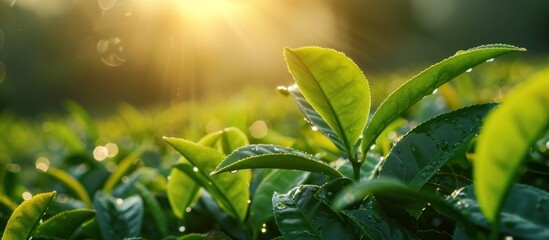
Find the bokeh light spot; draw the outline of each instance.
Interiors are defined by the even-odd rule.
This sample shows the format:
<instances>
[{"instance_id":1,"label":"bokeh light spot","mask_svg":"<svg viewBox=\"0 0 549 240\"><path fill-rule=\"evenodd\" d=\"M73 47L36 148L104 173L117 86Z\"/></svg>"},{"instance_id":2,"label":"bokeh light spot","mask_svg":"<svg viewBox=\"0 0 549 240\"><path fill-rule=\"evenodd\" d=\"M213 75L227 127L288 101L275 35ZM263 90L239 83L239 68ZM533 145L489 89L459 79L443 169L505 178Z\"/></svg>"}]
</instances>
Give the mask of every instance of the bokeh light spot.
<instances>
[{"instance_id":1,"label":"bokeh light spot","mask_svg":"<svg viewBox=\"0 0 549 240\"><path fill-rule=\"evenodd\" d=\"M266 136L268 132L268 128L266 122L261 120L259 120L252 123L252 124L249 128L250 133L253 138L258 138L256 139L262 138Z\"/></svg>"},{"instance_id":2,"label":"bokeh light spot","mask_svg":"<svg viewBox=\"0 0 549 240\"><path fill-rule=\"evenodd\" d=\"M50 163L48 159L44 157L40 157L36 160L35 164L36 168L37 169L41 171L46 172L48 170Z\"/></svg>"},{"instance_id":3,"label":"bokeh light spot","mask_svg":"<svg viewBox=\"0 0 549 240\"><path fill-rule=\"evenodd\" d=\"M108 157L108 153L109 153L107 148L103 146L98 146L94 149L93 153L94 159L98 161L102 161L106 158Z\"/></svg>"},{"instance_id":4,"label":"bokeh light spot","mask_svg":"<svg viewBox=\"0 0 549 240\"><path fill-rule=\"evenodd\" d=\"M105 149L106 147L108 153L108 157L114 157L118 154L119 150L117 145L113 143L108 143L105 145Z\"/></svg>"},{"instance_id":5,"label":"bokeh light spot","mask_svg":"<svg viewBox=\"0 0 549 240\"><path fill-rule=\"evenodd\" d=\"M25 200L28 200L32 198L34 196L29 192L25 192L22 194L22 198Z\"/></svg>"}]
</instances>

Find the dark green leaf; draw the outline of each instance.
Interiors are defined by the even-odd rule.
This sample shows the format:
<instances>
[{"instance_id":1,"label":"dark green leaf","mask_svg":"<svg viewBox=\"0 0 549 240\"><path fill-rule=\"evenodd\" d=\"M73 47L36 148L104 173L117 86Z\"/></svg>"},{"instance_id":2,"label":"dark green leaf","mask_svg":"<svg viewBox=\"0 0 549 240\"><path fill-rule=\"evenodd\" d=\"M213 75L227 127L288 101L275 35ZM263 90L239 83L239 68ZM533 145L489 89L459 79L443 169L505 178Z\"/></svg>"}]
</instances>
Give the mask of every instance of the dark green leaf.
<instances>
[{"instance_id":1,"label":"dark green leaf","mask_svg":"<svg viewBox=\"0 0 549 240\"><path fill-rule=\"evenodd\" d=\"M339 172L323 162L310 155L291 148L273 145L250 145L239 148L225 158L211 174L213 175L225 172L243 169L260 168L268 168L289 169L309 171L338 177L343 176Z\"/></svg>"},{"instance_id":2,"label":"dark green leaf","mask_svg":"<svg viewBox=\"0 0 549 240\"><path fill-rule=\"evenodd\" d=\"M343 210L342 213L350 219L355 227L355 228L360 230L362 239L418 239L415 235L386 214L385 213L377 201L373 198L371 198L364 208L353 210Z\"/></svg>"},{"instance_id":3,"label":"dark green leaf","mask_svg":"<svg viewBox=\"0 0 549 240\"><path fill-rule=\"evenodd\" d=\"M36 227L37 227L47 208L56 194L55 192L36 194L34 197L21 203L14 211L10 217L7 224L2 237L2 240L17 240L21 239L25 240L31 238Z\"/></svg>"},{"instance_id":4,"label":"dark green leaf","mask_svg":"<svg viewBox=\"0 0 549 240\"><path fill-rule=\"evenodd\" d=\"M285 239L358 239L354 231L348 223L328 206L314 197L315 194L321 187L310 185L302 185L293 189L286 194L282 194L276 193L272 198L274 216L280 231Z\"/></svg>"},{"instance_id":5,"label":"dark green leaf","mask_svg":"<svg viewBox=\"0 0 549 240\"><path fill-rule=\"evenodd\" d=\"M427 95L431 94L435 89L469 69L488 60L510 52L525 51L525 48L519 48L508 45L499 44L495 45L488 45L482 46L465 51L461 51L450 57L428 68L408 81L391 94L378 108L374 114L363 135L362 149L365 153L375 141L381 132L395 119L406 110Z\"/></svg>"},{"instance_id":6,"label":"dark green leaf","mask_svg":"<svg viewBox=\"0 0 549 240\"><path fill-rule=\"evenodd\" d=\"M350 59L342 53L331 49L316 47L305 47L297 49L285 49L284 54L289 70L307 101L325 121L337 134L339 139L341 139L346 147L347 153L352 155L352 149L362 133L366 124L369 115L370 103L370 92L367 80L358 66Z\"/></svg>"},{"instance_id":7,"label":"dark green leaf","mask_svg":"<svg viewBox=\"0 0 549 240\"><path fill-rule=\"evenodd\" d=\"M163 210L153 194L141 183L136 183L135 188L140 196L141 196L145 205L147 211L153 217L154 221L153 221L157 226L159 231L163 237L168 235L168 226L166 217L164 214Z\"/></svg>"},{"instance_id":8,"label":"dark green leaf","mask_svg":"<svg viewBox=\"0 0 549 240\"><path fill-rule=\"evenodd\" d=\"M66 239L70 238L75 231L84 223L95 217L95 211L91 209L76 209L62 212L50 218L38 226L34 235L37 236L54 237Z\"/></svg>"},{"instance_id":9,"label":"dark green leaf","mask_svg":"<svg viewBox=\"0 0 549 240\"><path fill-rule=\"evenodd\" d=\"M505 195L523 160L534 144L549 128L549 69L537 74L524 84L504 98L501 106L488 116L483 131L479 134L476 157L474 163L474 174L476 194L481 208L488 220L497 226L498 212Z\"/></svg>"},{"instance_id":10,"label":"dark green leaf","mask_svg":"<svg viewBox=\"0 0 549 240\"><path fill-rule=\"evenodd\" d=\"M339 139L337 135L307 101L297 86L293 85L287 88L287 90L294 100L301 111L304 115L306 119L312 126L317 128L320 132L330 139L336 146L339 149L344 152L347 151L343 142Z\"/></svg>"},{"instance_id":11,"label":"dark green leaf","mask_svg":"<svg viewBox=\"0 0 549 240\"><path fill-rule=\"evenodd\" d=\"M136 237L140 234L143 217L144 208L142 199L138 196L132 196L125 199L115 198L109 195L106 195L99 191L94 198L94 208L96 211L96 217L103 239L107 240L114 239L122 239L125 237Z\"/></svg>"},{"instance_id":12,"label":"dark green leaf","mask_svg":"<svg viewBox=\"0 0 549 240\"><path fill-rule=\"evenodd\" d=\"M501 207L499 226L500 231L505 235L509 235L519 239L549 239L549 193L539 189L527 185L517 184L513 184ZM471 185L455 192L448 201L472 222L489 230L490 225L480 209L474 195L475 191Z\"/></svg>"},{"instance_id":13,"label":"dark green leaf","mask_svg":"<svg viewBox=\"0 0 549 240\"><path fill-rule=\"evenodd\" d=\"M365 162L360 168L360 180L370 179L374 177L377 171L379 166L383 163L383 158L377 154L368 153L368 157L367 157ZM351 162L346 160L342 160L343 164L336 169L346 177L352 179L354 178L353 168Z\"/></svg>"},{"instance_id":14,"label":"dark green leaf","mask_svg":"<svg viewBox=\"0 0 549 240\"><path fill-rule=\"evenodd\" d=\"M249 226L251 226L255 235L262 225L273 216L272 211L273 208L272 203L272 197L275 192L283 193L303 183L308 178L309 174L308 172L295 171L289 170L273 170L261 181L253 195L250 207L250 213L247 221Z\"/></svg>"},{"instance_id":15,"label":"dark green leaf","mask_svg":"<svg viewBox=\"0 0 549 240\"><path fill-rule=\"evenodd\" d=\"M214 149L197 144L183 139L171 138L164 139L191 163L190 164L178 163L176 167L192 178L210 193L227 213L240 221L244 221L248 209L249 191L248 187L251 180L251 170L240 171L234 174L228 174L216 176L210 176L210 172L214 170L216 165L226 156Z\"/></svg>"},{"instance_id":16,"label":"dark green leaf","mask_svg":"<svg viewBox=\"0 0 549 240\"><path fill-rule=\"evenodd\" d=\"M395 179L378 178L373 180L357 182L346 188L339 193L333 201L333 205L335 209L341 209L357 201L364 199L369 196L375 195L396 203L401 203L408 204L413 201L425 203L430 203L433 208L438 212L454 219L465 227L467 231L470 235L474 236L476 232L474 227L470 223L459 211L457 211L450 205L431 193L420 191L410 187Z\"/></svg>"},{"instance_id":17,"label":"dark green leaf","mask_svg":"<svg viewBox=\"0 0 549 240\"><path fill-rule=\"evenodd\" d=\"M379 175L383 177L394 177L408 184L413 188L420 189L442 166L464 147L479 131L483 120L487 113L496 105L494 104L484 104L465 108L452 112L438 116L420 125L405 135L391 150L386 160L383 164Z\"/></svg>"}]
</instances>

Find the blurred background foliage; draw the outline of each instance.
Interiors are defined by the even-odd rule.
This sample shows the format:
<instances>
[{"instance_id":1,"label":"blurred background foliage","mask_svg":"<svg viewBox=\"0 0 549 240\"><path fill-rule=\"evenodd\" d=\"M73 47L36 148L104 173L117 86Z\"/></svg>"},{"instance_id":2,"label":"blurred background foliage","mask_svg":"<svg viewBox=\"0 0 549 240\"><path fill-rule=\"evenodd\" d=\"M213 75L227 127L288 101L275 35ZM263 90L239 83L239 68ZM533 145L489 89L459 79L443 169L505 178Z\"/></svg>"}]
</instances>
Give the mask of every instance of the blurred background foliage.
<instances>
[{"instance_id":1,"label":"blurred background foliage","mask_svg":"<svg viewBox=\"0 0 549 240\"><path fill-rule=\"evenodd\" d=\"M61 111L65 100L72 99L96 114L113 112L120 101L136 106L169 105L189 100L198 101L214 96L235 96L243 86L266 87L268 94L274 86L291 83L282 58L282 48L315 45L336 48L354 59L372 82L390 81L395 75L406 78L432 63L452 54L458 50L489 43L506 43L528 48L528 52L519 58L547 65L549 49L549 2L544 0L518 1L390 0L386 1L284 0L163 0L159 1L143 0L52 0L46 1L24 0L0 0L0 110L9 111L25 116L34 116L53 111ZM504 60L512 61L513 57L508 57Z\"/></svg>"}]
</instances>

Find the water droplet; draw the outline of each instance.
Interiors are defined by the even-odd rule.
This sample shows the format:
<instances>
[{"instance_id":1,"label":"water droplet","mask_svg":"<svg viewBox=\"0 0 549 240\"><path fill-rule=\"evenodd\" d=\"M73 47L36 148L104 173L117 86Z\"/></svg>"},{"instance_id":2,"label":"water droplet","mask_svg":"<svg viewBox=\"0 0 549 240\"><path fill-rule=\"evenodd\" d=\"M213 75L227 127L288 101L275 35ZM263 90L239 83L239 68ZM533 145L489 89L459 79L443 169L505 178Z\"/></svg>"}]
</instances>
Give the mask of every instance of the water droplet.
<instances>
[{"instance_id":1,"label":"water droplet","mask_svg":"<svg viewBox=\"0 0 549 240\"><path fill-rule=\"evenodd\" d=\"M374 150L376 147L376 146L374 143L372 146L371 144L370 150Z\"/></svg>"},{"instance_id":2,"label":"water droplet","mask_svg":"<svg viewBox=\"0 0 549 240\"><path fill-rule=\"evenodd\" d=\"M432 219L431 222L432 226L435 227L439 227L442 223L442 219L438 217L436 217Z\"/></svg>"},{"instance_id":3,"label":"water droplet","mask_svg":"<svg viewBox=\"0 0 549 240\"><path fill-rule=\"evenodd\" d=\"M460 50L456 52L455 55L457 55L467 52L464 50Z\"/></svg>"},{"instance_id":4,"label":"water droplet","mask_svg":"<svg viewBox=\"0 0 549 240\"><path fill-rule=\"evenodd\" d=\"M319 130L318 127L314 126L312 126L311 129L313 131L318 131Z\"/></svg>"},{"instance_id":5,"label":"water droplet","mask_svg":"<svg viewBox=\"0 0 549 240\"><path fill-rule=\"evenodd\" d=\"M375 212L374 216L373 216L375 221L379 223L383 220L382 216L377 212Z\"/></svg>"},{"instance_id":6,"label":"water droplet","mask_svg":"<svg viewBox=\"0 0 549 240\"><path fill-rule=\"evenodd\" d=\"M287 209L287 205L281 202L277 202L276 207L276 209L281 210L285 209L286 207Z\"/></svg>"},{"instance_id":7,"label":"water droplet","mask_svg":"<svg viewBox=\"0 0 549 240\"><path fill-rule=\"evenodd\" d=\"M200 171L199 170L197 167L193 167L193 171L196 172Z\"/></svg>"},{"instance_id":8,"label":"water droplet","mask_svg":"<svg viewBox=\"0 0 549 240\"><path fill-rule=\"evenodd\" d=\"M469 68L469 69L465 71L468 73L472 72L472 68Z\"/></svg>"},{"instance_id":9,"label":"water droplet","mask_svg":"<svg viewBox=\"0 0 549 240\"><path fill-rule=\"evenodd\" d=\"M178 232L185 232L186 228L185 226L180 226L178 230L180 231Z\"/></svg>"},{"instance_id":10,"label":"water droplet","mask_svg":"<svg viewBox=\"0 0 549 240\"><path fill-rule=\"evenodd\" d=\"M288 88L284 86L278 86L276 89L278 92L284 96L288 96L290 93Z\"/></svg>"},{"instance_id":11,"label":"water droplet","mask_svg":"<svg viewBox=\"0 0 549 240\"><path fill-rule=\"evenodd\" d=\"M494 58L493 58L486 60L486 62L493 62L494 60Z\"/></svg>"},{"instance_id":12,"label":"water droplet","mask_svg":"<svg viewBox=\"0 0 549 240\"><path fill-rule=\"evenodd\" d=\"M438 89L434 89L432 93L432 94L436 94L438 91Z\"/></svg>"},{"instance_id":13,"label":"water droplet","mask_svg":"<svg viewBox=\"0 0 549 240\"><path fill-rule=\"evenodd\" d=\"M370 215L372 214L368 215L368 219L372 219L372 215Z\"/></svg>"},{"instance_id":14,"label":"water droplet","mask_svg":"<svg viewBox=\"0 0 549 240\"><path fill-rule=\"evenodd\" d=\"M185 209L185 213L186 212L188 213L192 211L192 208L188 207Z\"/></svg>"},{"instance_id":15,"label":"water droplet","mask_svg":"<svg viewBox=\"0 0 549 240\"><path fill-rule=\"evenodd\" d=\"M429 172L432 171L434 169L433 166L429 165L424 169L427 169L425 170Z\"/></svg>"},{"instance_id":16,"label":"water droplet","mask_svg":"<svg viewBox=\"0 0 549 240\"><path fill-rule=\"evenodd\" d=\"M444 151L448 149L448 142L444 140L439 142L438 142L437 146L439 149L440 150Z\"/></svg>"},{"instance_id":17,"label":"water droplet","mask_svg":"<svg viewBox=\"0 0 549 240\"><path fill-rule=\"evenodd\" d=\"M122 40L118 37L110 37L112 38L104 39L98 41L97 46L97 52L102 61L107 65L112 67L116 67L122 65L127 61L124 52L124 45L122 44Z\"/></svg>"},{"instance_id":18,"label":"water droplet","mask_svg":"<svg viewBox=\"0 0 549 240\"><path fill-rule=\"evenodd\" d=\"M278 147L274 147L273 150L275 151L279 151L279 148Z\"/></svg>"},{"instance_id":19,"label":"water droplet","mask_svg":"<svg viewBox=\"0 0 549 240\"><path fill-rule=\"evenodd\" d=\"M430 174L426 172L425 172L421 174L421 177L425 179L425 178L429 178L430 176Z\"/></svg>"},{"instance_id":20,"label":"water droplet","mask_svg":"<svg viewBox=\"0 0 549 240\"><path fill-rule=\"evenodd\" d=\"M124 200L120 198L116 199L116 204L118 205L122 205L124 202Z\"/></svg>"},{"instance_id":21,"label":"water droplet","mask_svg":"<svg viewBox=\"0 0 549 240\"><path fill-rule=\"evenodd\" d=\"M232 174L235 174L239 171L237 170L233 170L229 172Z\"/></svg>"}]
</instances>

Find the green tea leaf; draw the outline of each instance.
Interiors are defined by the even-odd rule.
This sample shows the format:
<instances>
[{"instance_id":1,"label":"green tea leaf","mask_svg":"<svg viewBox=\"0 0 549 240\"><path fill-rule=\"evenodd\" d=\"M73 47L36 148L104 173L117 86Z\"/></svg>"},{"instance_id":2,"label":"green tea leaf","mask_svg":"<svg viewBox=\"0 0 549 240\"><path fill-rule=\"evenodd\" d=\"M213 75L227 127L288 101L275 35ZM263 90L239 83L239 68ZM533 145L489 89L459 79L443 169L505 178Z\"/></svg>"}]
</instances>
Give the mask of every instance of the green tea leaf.
<instances>
[{"instance_id":1,"label":"green tea leaf","mask_svg":"<svg viewBox=\"0 0 549 240\"><path fill-rule=\"evenodd\" d=\"M70 238L75 231L84 223L95 217L95 211L91 209L76 209L62 212L50 218L38 226L33 236L46 237L53 237L66 239Z\"/></svg>"},{"instance_id":2,"label":"green tea leaf","mask_svg":"<svg viewBox=\"0 0 549 240\"><path fill-rule=\"evenodd\" d=\"M324 120L314 109L305 98L297 86L293 85L287 88L288 93L291 95L300 110L304 115L306 119L312 126L317 128L320 132L330 139L336 146L340 150L344 152L347 151L345 146L343 142L339 139L337 134L332 130Z\"/></svg>"},{"instance_id":3,"label":"green tea leaf","mask_svg":"<svg viewBox=\"0 0 549 240\"><path fill-rule=\"evenodd\" d=\"M34 230L37 227L47 208L56 194L55 192L36 194L34 197L21 203L14 211L10 217L7 224L2 237L2 240L9 240L30 239L33 235Z\"/></svg>"},{"instance_id":4,"label":"green tea leaf","mask_svg":"<svg viewBox=\"0 0 549 240\"><path fill-rule=\"evenodd\" d=\"M368 153L368 157L367 157L365 162L360 168L360 179L363 180L372 179L375 175L377 173L378 169L383 162L384 158L376 154ZM339 161L343 161L343 164L338 167L337 169L341 174L350 179L354 179L354 174L352 164L351 162L344 160L337 160Z\"/></svg>"},{"instance_id":5,"label":"green tea leaf","mask_svg":"<svg viewBox=\"0 0 549 240\"><path fill-rule=\"evenodd\" d=\"M314 197L315 194L321 187L310 185L302 185L293 189L286 194L275 193L272 200L274 216L280 231L285 239L357 239L355 232L348 223L328 206Z\"/></svg>"},{"instance_id":6,"label":"green tea leaf","mask_svg":"<svg viewBox=\"0 0 549 240\"><path fill-rule=\"evenodd\" d=\"M139 157L140 151L131 154L122 160L116 169L116 171L109 176L105 183L103 187L103 192L107 193L111 193L115 186L120 183L122 178L127 175L132 171L138 166L142 164L142 163Z\"/></svg>"},{"instance_id":7,"label":"green tea leaf","mask_svg":"<svg viewBox=\"0 0 549 240\"><path fill-rule=\"evenodd\" d=\"M183 139L171 138L163 138L184 157L188 160L190 164L179 163L175 167L182 171L198 183L210 193L216 200L222 209L235 218L240 221L244 221L248 207L248 202L250 194L248 188L251 178L251 170L238 171L238 173L215 176L210 176L210 174L225 156L225 155L214 149L197 144Z\"/></svg>"},{"instance_id":8,"label":"green tea leaf","mask_svg":"<svg viewBox=\"0 0 549 240\"><path fill-rule=\"evenodd\" d=\"M159 202L157 201L155 197L144 185L140 183L136 183L135 188L143 200L146 208L145 210L152 216L155 224L156 224L159 231L163 237L168 236L168 226L166 217L161 207Z\"/></svg>"},{"instance_id":9,"label":"green tea leaf","mask_svg":"<svg viewBox=\"0 0 549 240\"><path fill-rule=\"evenodd\" d=\"M342 213L350 219L355 228L361 230L361 239L419 239L414 234L386 214L378 202L378 201L373 198L366 201L368 201L365 208L350 210L342 210Z\"/></svg>"},{"instance_id":10,"label":"green tea leaf","mask_svg":"<svg viewBox=\"0 0 549 240\"><path fill-rule=\"evenodd\" d=\"M82 184L71 175L62 170L50 167L44 173L48 176L62 183L70 192L74 194L88 207L92 207L92 203L90 198L86 190Z\"/></svg>"},{"instance_id":11,"label":"green tea leaf","mask_svg":"<svg viewBox=\"0 0 549 240\"><path fill-rule=\"evenodd\" d=\"M125 199L115 198L112 196L104 194L101 192L97 192L94 198L94 202L93 206L96 211L96 217L103 239L107 240L116 239L123 239L126 237L135 237L139 236L143 219L143 213L144 211L142 199L138 196L132 196Z\"/></svg>"},{"instance_id":12,"label":"green tea leaf","mask_svg":"<svg viewBox=\"0 0 549 240\"><path fill-rule=\"evenodd\" d=\"M434 176L442 166L464 147L467 147L467 143L479 132L484 118L488 113L497 104L483 104L465 108L448 113L440 115L418 126L405 135L391 150L385 161L379 174L380 177L393 177L399 179L413 188L420 189L430 178Z\"/></svg>"},{"instance_id":13,"label":"green tea leaf","mask_svg":"<svg viewBox=\"0 0 549 240\"><path fill-rule=\"evenodd\" d=\"M509 192L503 202L501 208L499 226L500 231L505 235L511 236L516 239L549 239L549 193L545 191L526 185L518 184L514 184L509 188ZM478 202L475 200L475 190L471 185L453 193L448 202L465 215L473 223L486 229L490 229L491 223L489 223L482 212Z\"/></svg>"},{"instance_id":14,"label":"green tea leaf","mask_svg":"<svg viewBox=\"0 0 549 240\"><path fill-rule=\"evenodd\" d=\"M211 174L215 175L223 172L234 171L242 169L261 168L268 168L289 169L309 171L339 177L343 175L331 167L327 164L317 159L310 155L291 148L273 145L257 144L259 145L250 145L239 148L225 158L216 168Z\"/></svg>"},{"instance_id":15,"label":"green tea leaf","mask_svg":"<svg viewBox=\"0 0 549 240\"><path fill-rule=\"evenodd\" d=\"M299 88L309 103L335 132L345 145L348 154L352 154L352 149L362 133L366 124L369 114L370 104L370 91L368 82L361 70L354 62L342 53L331 49L316 47L304 47L297 49L285 49L284 54L290 72L294 78Z\"/></svg>"},{"instance_id":16,"label":"green tea leaf","mask_svg":"<svg viewBox=\"0 0 549 240\"><path fill-rule=\"evenodd\" d=\"M211 133L203 137L198 143L198 144L209 147L214 148L221 152L225 154L229 154L230 153L239 147L244 146L249 144L246 134L237 128L231 127L215 132Z\"/></svg>"},{"instance_id":17,"label":"green tea leaf","mask_svg":"<svg viewBox=\"0 0 549 240\"><path fill-rule=\"evenodd\" d=\"M549 128L549 96L548 92L549 86L549 69L537 74L524 84L505 97L500 107L494 110L487 118L483 129L479 135L474 167L475 192L482 210L488 220L497 226L498 213L505 195L523 160L536 140Z\"/></svg>"},{"instance_id":18,"label":"green tea leaf","mask_svg":"<svg viewBox=\"0 0 549 240\"><path fill-rule=\"evenodd\" d=\"M396 90L379 106L365 130L363 135L362 150L366 152L385 128L388 125L401 114L425 96L431 94L435 89L469 69L488 60L499 56L508 53L520 51L525 51L525 49L503 44L497 44L482 46L465 51L461 51L450 57L428 68L405 83Z\"/></svg>"},{"instance_id":19,"label":"green tea leaf","mask_svg":"<svg viewBox=\"0 0 549 240\"><path fill-rule=\"evenodd\" d=\"M271 171L267 176L265 176L258 186L252 197L253 200L250 205L250 213L247 221L248 225L252 227L254 234L258 232L262 224L273 217L272 208L273 210L272 201L273 194L276 192L282 193L287 192L291 189L303 183L308 178L309 174L308 172L295 171L289 170L277 170L279 169Z\"/></svg>"},{"instance_id":20,"label":"green tea leaf","mask_svg":"<svg viewBox=\"0 0 549 240\"><path fill-rule=\"evenodd\" d=\"M171 208L173 212L178 218L183 219L185 212L187 208L192 206L198 199L200 194L201 187L190 177L181 171L176 169L172 169L170 173L168 182L167 191L168 198Z\"/></svg>"},{"instance_id":21,"label":"green tea leaf","mask_svg":"<svg viewBox=\"0 0 549 240\"><path fill-rule=\"evenodd\" d=\"M378 178L373 180L356 182L353 184L347 187L337 194L332 204L335 209L342 209L356 202L373 195L378 196L395 203L401 203L408 204L415 201L417 202L430 203L433 208L438 212L454 219L465 227L467 233L474 237L477 231L473 225L458 211L449 204L431 193L420 191L404 184L396 179L390 178Z\"/></svg>"}]
</instances>

